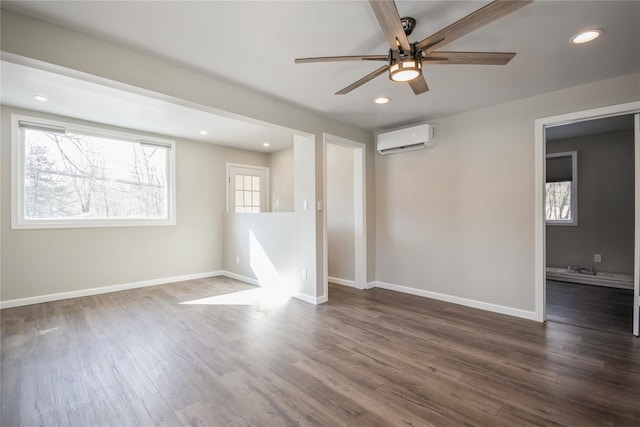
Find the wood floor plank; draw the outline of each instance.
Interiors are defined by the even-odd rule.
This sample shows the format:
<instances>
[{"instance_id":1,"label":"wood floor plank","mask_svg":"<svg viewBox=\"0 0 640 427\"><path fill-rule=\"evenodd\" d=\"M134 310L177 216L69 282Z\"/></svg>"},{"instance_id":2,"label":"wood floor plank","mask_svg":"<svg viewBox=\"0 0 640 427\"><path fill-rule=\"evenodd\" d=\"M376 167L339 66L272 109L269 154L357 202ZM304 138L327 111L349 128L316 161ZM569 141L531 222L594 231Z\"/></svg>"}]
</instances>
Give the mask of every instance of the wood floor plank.
<instances>
[{"instance_id":1,"label":"wood floor plank","mask_svg":"<svg viewBox=\"0 0 640 427\"><path fill-rule=\"evenodd\" d=\"M623 334L631 333L633 326L633 290L546 280L546 289L547 315L548 320Z\"/></svg>"},{"instance_id":2,"label":"wood floor plank","mask_svg":"<svg viewBox=\"0 0 640 427\"><path fill-rule=\"evenodd\" d=\"M140 425L152 427L169 427L179 425L180 423L175 413L166 402L160 393L147 396L130 404Z\"/></svg>"},{"instance_id":3,"label":"wood floor plank","mask_svg":"<svg viewBox=\"0 0 640 427\"><path fill-rule=\"evenodd\" d=\"M632 426L640 419L640 340L632 336L552 322L543 324L381 289L363 291L331 285L328 303L316 307L293 299L276 306L265 302L204 304L203 299L257 289L228 278L219 277L0 310L0 426L215 426L236 427L259 426L450 426L461 425L494 426Z\"/></svg>"}]
</instances>

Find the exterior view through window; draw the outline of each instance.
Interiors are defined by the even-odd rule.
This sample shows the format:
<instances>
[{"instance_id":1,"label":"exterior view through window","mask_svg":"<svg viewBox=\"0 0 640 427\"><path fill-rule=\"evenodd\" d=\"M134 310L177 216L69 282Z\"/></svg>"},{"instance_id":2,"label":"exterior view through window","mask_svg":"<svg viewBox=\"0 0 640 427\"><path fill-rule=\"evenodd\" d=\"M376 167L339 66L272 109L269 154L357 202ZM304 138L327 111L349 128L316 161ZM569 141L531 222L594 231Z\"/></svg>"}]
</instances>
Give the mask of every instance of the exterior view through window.
<instances>
[{"instance_id":1,"label":"exterior view through window","mask_svg":"<svg viewBox=\"0 0 640 427\"><path fill-rule=\"evenodd\" d=\"M261 212L261 204L260 200L261 186L261 176L256 176L236 174L235 177L235 213L244 212L257 213Z\"/></svg>"},{"instance_id":2,"label":"exterior view through window","mask_svg":"<svg viewBox=\"0 0 640 427\"><path fill-rule=\"evenodd\" d=\"M547 225L569 225L573 226L577 225L577 182L578 178L577 169L577 151L566 152L550 153L546 155L545 204L545 216Z\"/></svg>"},{"instance_id":3,"label":"exterior view through window","mask_svg":"<svg viewBox=\"0 0 640 427\"><path fill-rule=\"evenodd\" d=\"M23 173L19 176L22 213L18 215L24 224L61 221L66 224L80 224L85 221L111 222L115 224L123 220L145 221L150 220L168 220L172 217L171 210L170 159L172 144L137 141L106 134L57 129L20 122L21 164Z\"/></svg>"},{"instance_id":4,"label":"exterior view through window","mask_svg":"<svg viewBox=\"0 0 640 427\"><path fill-rule=\"evenodd\" d=\"M546 221L572 221L572 181L564 181L562 182L548 182L545 186L545 205Z\"/></svg>"}]
</instances>

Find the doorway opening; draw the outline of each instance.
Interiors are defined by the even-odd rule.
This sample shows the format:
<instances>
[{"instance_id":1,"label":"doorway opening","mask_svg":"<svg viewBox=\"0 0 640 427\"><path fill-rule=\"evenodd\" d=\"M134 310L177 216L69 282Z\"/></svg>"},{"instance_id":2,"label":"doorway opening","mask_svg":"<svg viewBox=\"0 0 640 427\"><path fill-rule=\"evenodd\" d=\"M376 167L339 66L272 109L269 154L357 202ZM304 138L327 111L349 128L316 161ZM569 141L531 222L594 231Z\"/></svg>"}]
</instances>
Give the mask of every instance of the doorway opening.
<instances>
[{"instance_id":1,"label":"doorway opening","mask_svg":"<svg viewBox=\"0 0 640 427\"><path fill-rule=\"evenodd\" d=\"M536 120L536 260L535 264L536 316L539 321L550 320L614 332L638 334L639 289L638 281L640 234L640 198L639 194L640 158L639 113L640 102L624 104Z\"/></svg>"},{"instance_id":2,"label":"doorway opening","mask_svg":"<svg viewBox=\"0 0 640 427\"><path fill-rule=\"evenodd\" d=\"M365 170L365 157L364 144L331 135L324 134L325 191L324 198L326 205L324 211L324 222L325 272L324 295L328 297L328 282L362 289L366 289L366 265Z\"/></svg>"}]
</instances>

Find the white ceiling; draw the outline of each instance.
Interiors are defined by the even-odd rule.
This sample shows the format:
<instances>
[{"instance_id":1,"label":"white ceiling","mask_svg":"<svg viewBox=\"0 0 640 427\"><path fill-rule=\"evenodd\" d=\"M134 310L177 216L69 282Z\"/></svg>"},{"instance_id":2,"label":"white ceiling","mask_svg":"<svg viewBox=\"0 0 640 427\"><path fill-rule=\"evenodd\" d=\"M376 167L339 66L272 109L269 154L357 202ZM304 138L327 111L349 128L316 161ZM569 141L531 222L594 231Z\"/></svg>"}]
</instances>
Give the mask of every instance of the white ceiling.
<instances>
[{"instance_id":1,"label":"white ceiling","mask_svg":"<svg viewBox=\"0 0 640 427\"><path fill-rule=\"evenodd\" d=\"M371 62L294 64L295 57L374 54L386 54L388 46L367 1L258 1L254 2L238 1L159 2L137 1L112 2L2 1L3 8L57 24L197 70L221 79L315 111L325 116L371 130L380 130L431 119L597 80L640 71L640 1L537 1L446 46L443 50L517 52L516 57L507 66L426 65L425 74L431 91L416 97L406 84L392 82L383 75L348 94L339 96L335 92L377 68L380 64ZM397 1L400 16L413 16L419 22L409 41L418 41L452 23L484 5L488 1ZM590 44L578 46L569 44L569 38L580 30L593 27L604 28L604 36ZM389 96L393 101L385 105L375 105L372 100L379 95Z\"/></svg>"},{"instance_id":2,"label":"white ceiling","mask_svg":"<svg viewBox=\"0 0 640 427\"><path fill-rule=\"evenodd\" d=\"M227 117L206 111L100 84L18 64L1 61L0 102L6 105L70 117L147 132L257 151L272 152L291 146L293 142L293 131L284 128L258 124ZM34 95L46 96L47 102L36 101ZM199 132L206 131L206 136ZM267 148L263 143L270 143Z\"/></svg>"}]
</instances>

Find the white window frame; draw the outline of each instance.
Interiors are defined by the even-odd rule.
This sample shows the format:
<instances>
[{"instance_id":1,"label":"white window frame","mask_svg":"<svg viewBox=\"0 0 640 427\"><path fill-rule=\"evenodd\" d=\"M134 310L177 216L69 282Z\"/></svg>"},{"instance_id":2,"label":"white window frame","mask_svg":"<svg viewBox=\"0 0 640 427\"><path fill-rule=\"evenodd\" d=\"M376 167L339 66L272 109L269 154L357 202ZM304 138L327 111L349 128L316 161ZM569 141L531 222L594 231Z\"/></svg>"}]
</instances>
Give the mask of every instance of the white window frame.
<instances>
[{"instance_id":1,"label":"white window frame","mask_svg":"<svg viewBox=\"0 0 640 427\"><path fill-rule=\"evenodd\" d=\"M247 169L251 169L260 171L264 173L265 179L263 182L264 190L263 194L260 194L264 204L264 209L261 213L269 212L269 190L270 186L269 181L269 167L233 163L226 163L226 213L235 213L235 205L233 204L231 199L236 196L232 192L231 173L231 168Z\"/></svg>"},{"instance_id":2,"label":"white window frame","mask_svg":"<svg viewBox=\"0 0 640 427\"><path fill-rule=\"evenodd\" d=\"M25 229L91 228L108 227L170 226L176 226L176 181L175 158L176 152L175 141L131 132L117 131L101 127L80 125L66 122L16 114L11 114L11 227L16 230ZM24 184L25 145L20 123L22 121L53 128L63 129L71 133L76 133L156 145L169 148L167 163L167 185L168 195L167 217L159 219L147 219L109 218L99 219L93 218L53 219L27 219L24 215Z\"/></svg>"},{"instance_id":3,"label":"white window frame","mask_svg":"<svg viewBox=\"0 0 640 427\"><path fill-rule=\"evenodd\" d=\"M572 174L571 189L571 202L570 206L571 212L571 220L549 220L545 219L547 225L556 226L578 226L578 166L577 151L569 151L567 152L550 153L546 155L546 159L562 157L570 157L571 159Z\"/></svg>"}]
</instances>

